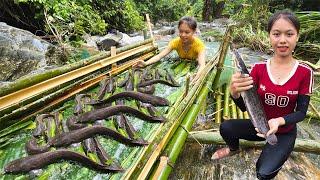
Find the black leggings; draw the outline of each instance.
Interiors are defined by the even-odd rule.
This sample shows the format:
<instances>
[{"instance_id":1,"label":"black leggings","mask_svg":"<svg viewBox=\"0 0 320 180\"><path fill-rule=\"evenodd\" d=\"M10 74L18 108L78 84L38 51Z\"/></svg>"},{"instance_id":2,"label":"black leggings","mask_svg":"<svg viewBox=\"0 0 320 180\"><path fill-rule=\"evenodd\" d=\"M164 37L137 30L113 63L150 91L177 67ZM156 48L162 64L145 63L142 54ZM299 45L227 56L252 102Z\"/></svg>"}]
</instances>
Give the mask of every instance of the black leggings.
<instances>
[{"instance_id":1,"label":"black leggings","mask_svg":"<svg viewBox=\"0 0 320 180\"><path fill-rule=\"evenodd\" d=\"M271 179L275 177L282 166L289 156L293 150L297 133L296 125L295 128L288 133L280 134L276 134L278 141L276 145L271 145L267 143L263 148L259 158L256 164L256 170L258 179ZM265 141L265 139L260 137L256 135L256 132L250 120L246 120L240 119L242 120L228 120L223 122L220 127L220 133L224 140L231 150L239 150L239 139L243 139L251 141Z\"/></svg>"}]
</instances>

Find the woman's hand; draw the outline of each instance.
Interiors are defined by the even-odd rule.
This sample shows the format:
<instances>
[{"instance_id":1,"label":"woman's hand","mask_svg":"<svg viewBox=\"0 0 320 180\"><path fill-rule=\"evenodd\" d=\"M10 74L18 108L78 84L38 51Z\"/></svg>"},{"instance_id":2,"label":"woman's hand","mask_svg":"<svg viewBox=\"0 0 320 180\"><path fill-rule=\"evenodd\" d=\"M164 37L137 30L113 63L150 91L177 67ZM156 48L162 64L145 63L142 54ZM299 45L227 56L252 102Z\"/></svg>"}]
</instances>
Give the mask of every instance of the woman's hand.
<instances>
[{"instance_id":1,"label":"woman's hand","mask_svg":"<svg viewBox=\"0 0 320 180\"><path fill-rule=\"evenodd\" d=\"M148 64L142 60L140 60L135 64L132 66L135 68L143 68L147 66Z\"/></svg>"},{"instance_id":2,"label":"woman's hand","mask_svg":"<svg viewBox=\"0 0 320 180\"><path fill-rule=\"evenodd\" d=\"M233 98L239 98L240 96L240 92L245 91L253 87L253 79L247 74L243 75L242 76L240 72L236 72L236 73L232 75L230 89L231 94Z\"/></svg>"},{"instance_id":3,"label":"woman's hand","mask_svg":"<svg viewBox=\"0 0 320 180\"><path fill-rule=\"evenodd\" d=\"M279 118L274 118L269 120L268 123L268 124L270 128L271 129L267 132L266 136L263 134L257 129L259 128L255 128L255 129L258 133L257 132L257 136L264 138L267 138L265 137L270 135L273 134L275 134L278 130L279 126L281 126L285 124L285 121L283 117L277 117Z\"/></svg>"}]
</instances>

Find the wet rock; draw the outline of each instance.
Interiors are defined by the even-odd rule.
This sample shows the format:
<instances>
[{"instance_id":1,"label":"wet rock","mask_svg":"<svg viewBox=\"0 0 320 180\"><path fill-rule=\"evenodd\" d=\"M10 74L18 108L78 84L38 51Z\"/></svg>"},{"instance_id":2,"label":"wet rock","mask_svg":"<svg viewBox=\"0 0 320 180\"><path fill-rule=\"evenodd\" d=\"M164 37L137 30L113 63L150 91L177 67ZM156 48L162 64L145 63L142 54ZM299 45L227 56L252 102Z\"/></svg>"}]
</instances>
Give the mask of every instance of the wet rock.
<instances>
[{"instance_id":1,"label":"wet rock","mask_svg":"<svg viewBox=\"0 0 320 180\"><path fill-rule=\"evenodd\" d=\"M117 46L119 45L119 41L122 39L123 35L122 33L118 32L117 33L113 34L115 33L109 33L106 35L100 38L99 41L96 42L98 49L101 50L109 51L111 48L111 46Z\"/></svg>"},{"instance_id":2,"label":"wet rock","mask_svg":"<svg viewBox=\"0 0 320 180\"><path fill-rule=\"evenodd\" d=\"M34 71L39 71L39 69L46 69L51 67L55 67L57 65L65 62L60 62L61 60L64 61L66 59L60 59L59 58L59 62L51 60L49 56L46 56L47 50L50 48L54 48L55 46L41 39L30 32L7 25L6 23L0 22L0 59L1 57L0 66L0 81L13 81L17 79ZM47 62L54 61L51 63ZM61 56L57 57L61 58Z\"/></svg>"}]
</instances>

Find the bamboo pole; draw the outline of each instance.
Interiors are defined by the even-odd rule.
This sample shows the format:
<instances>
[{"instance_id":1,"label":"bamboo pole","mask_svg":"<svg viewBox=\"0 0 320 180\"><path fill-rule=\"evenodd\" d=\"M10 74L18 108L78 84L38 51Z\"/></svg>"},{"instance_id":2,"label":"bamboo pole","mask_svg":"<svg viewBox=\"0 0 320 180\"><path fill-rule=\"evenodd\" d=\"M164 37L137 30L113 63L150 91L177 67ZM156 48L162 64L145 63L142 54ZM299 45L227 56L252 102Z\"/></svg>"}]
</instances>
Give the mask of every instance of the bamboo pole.
<instances>
[{"instance_id":1,"label":"bamboo pole","mask_svg":"<svg viewBox=\"0 0 320 180\"><path fill-rule=\"evenodd\" d=\"M218 87L218 90L216 94L215 93L216 99L216 103L215 112L216 110L215 118L215 122L219 124L221 123L222 116L222 112L219 110L222 109L222 91L221 93L222 89L221 87L222 86Z\"/></svg>"},{"instance_id":2,"label":"bamboo pole","mask_svg":"<svg viewBox=\"0 0 320 180\"><path fill-rule=\"evenodd\" d=\"M150 38L154 41L152 41L153 45L155 45L155 42L152 30L150 19L149 14L146 14L146 18L148 29L150 34Z\"/></svg>"},{"instance_id":3,"label":"bamboo pole","mask_svg":"<svg viewBox=\"0 0 320 180\"><path fill-rule=\"evenodd\" d=\"M195 142L194 138L195 139L200 142L206 144L226 145L225 142L218 132L202 132L192 133L192 136L189 136L188 139L189 142ZM305 152L317 154L320 154L320 142L315 140L312 140L297 138L295 143L294 150L294 151L299 152ZM267 143L264 141L252 141L240 140L240 146L243 147L249 147L262 148Z\"/></svg>"},{"instance_id":4,"label":"bamboo pole","mask_svg":"<svg viewBox=\"0 0 320 180\"><path fill-rule=\"evenodd\" d=\"M224 120L229 119L230 119L230 110L229 106L230 98L230 91L229 84L228 82L225 86L224 95L224 100L223 104L224 102L223 114L223 118Z\"/></svg>"},{"instance_id":5,"label":"bamboo pole","mask_svg":"<svg viewBox=\"0 0 320 180\"><path fill-rule=\"evenodd\" d=\"M122 59L127 58L141 52L146 51L150 51L155 48L148 44L121 53L109 58L103 59L99 61L80 68L55 77L34 85L7 95L0 98L0 111L6 108L19 103L24 100L37 95L67 82L83 76L87 74L91 73L107 66Z\"/></svg>"},{"instance_id":6,"label":"bamboo pole","mask_svg":"<svg viewBox=\"0 0 320 180\"><path fill-rule=\"evenodd\" d=\"M106 52L102 52L93 56L74 63L72 64L64 65L64 66L49 70L45 72L41 73L35 75L25 76L12 83L5 85L0 88L0 97L1 97L14 92L41 82L57 76L62 74L79 68L93 63L102 59L106 58L110 56L110 51ZM152 42L154 40L150 39L147 39L147 40L130 45L119 48L116 53L121 53L128 50L147 44Z\"/></svg>"},{"instance_id":7,"label":"bamboo pole","mask_svg":"<svg viewBox=\"0 0 320 180\"><path fill-rule=\"evenodd\" d=\"M232 114L232 119L237 119L238 118L237 111L237 107L234 102L235 101L231 100L231 104Z\"/></svg>"}]
</instances>

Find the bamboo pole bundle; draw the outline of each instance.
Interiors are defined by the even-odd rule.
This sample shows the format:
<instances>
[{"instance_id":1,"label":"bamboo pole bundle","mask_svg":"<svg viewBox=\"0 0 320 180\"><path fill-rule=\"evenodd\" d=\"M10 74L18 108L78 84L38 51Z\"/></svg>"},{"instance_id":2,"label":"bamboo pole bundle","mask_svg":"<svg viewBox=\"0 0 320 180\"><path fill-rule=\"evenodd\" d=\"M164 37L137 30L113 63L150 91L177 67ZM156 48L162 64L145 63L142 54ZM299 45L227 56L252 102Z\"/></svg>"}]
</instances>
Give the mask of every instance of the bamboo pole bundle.
<instances>
[{"instance_id":1,"label":"bamboo pole bundle","mask_svg":"<svg viewBox=\"0 0 320 180\"><path fill-rule=\"evenodd\" d=\"M33 85L54 77L62 74L79 68L93 63L105 58L106 58L112 55L111 54L109 50L108 52L102 52L86 59L84 59L78 62L76 62L72 64L68 64L45 72L34 75L27 76L23 77L12 83L2 86L0 90L0 97L15 92L19 90ZM119 48L118 48L116 52L117 54L149 43L152 43L153 39L150 39L130 45Z\"/></svg>"},{"instance_id":2,"label":"bamboo pole bundle","mask_svg":"<svg viewBox=\"0 0 320 180\"><path fill-rule=\"evenodd\" d=\"M188 141L191 142L195 142L195 138L198 142L208 144L225 145L225 143L221 136L220 136L219 132L203 132L199 131L197 132L190 132L191 135L188 137ZM305 152L317 154L320 154L320 142L315 140L312 140L297 138L296 141L294 148L294 151L299 152ZM240 146L243 147L250 147L261 148L265 145L265 141L252 141L240 140Z\"/></svg>"}]
</instances>

